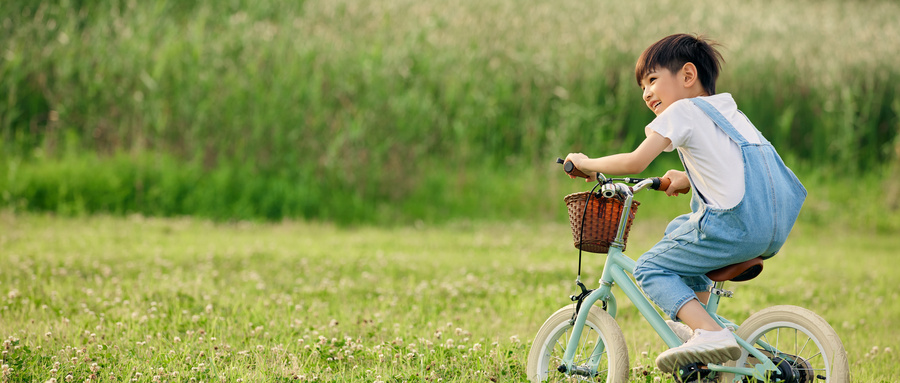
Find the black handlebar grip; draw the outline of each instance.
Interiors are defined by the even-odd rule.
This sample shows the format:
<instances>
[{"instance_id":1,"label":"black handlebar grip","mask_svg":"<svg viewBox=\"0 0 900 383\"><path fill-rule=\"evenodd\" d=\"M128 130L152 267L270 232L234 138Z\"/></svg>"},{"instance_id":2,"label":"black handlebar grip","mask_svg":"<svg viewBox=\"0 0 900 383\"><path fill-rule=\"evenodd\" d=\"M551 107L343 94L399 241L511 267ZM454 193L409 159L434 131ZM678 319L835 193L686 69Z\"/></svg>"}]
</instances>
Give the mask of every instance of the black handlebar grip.
<instances>
[{"instance_id":1,"label":"black handlebar grip","mask_svg":"<svg viewBox=\"0 0 900 383\"><path fill-rule=\"evenodd\" d=\"M585 178L589 178L589 176L581 171L575 167L573 162L569 161L565 161L561 158L557 158L557 163L562 164L566 173L579 177Z\"/></svg>"}]
</instances>

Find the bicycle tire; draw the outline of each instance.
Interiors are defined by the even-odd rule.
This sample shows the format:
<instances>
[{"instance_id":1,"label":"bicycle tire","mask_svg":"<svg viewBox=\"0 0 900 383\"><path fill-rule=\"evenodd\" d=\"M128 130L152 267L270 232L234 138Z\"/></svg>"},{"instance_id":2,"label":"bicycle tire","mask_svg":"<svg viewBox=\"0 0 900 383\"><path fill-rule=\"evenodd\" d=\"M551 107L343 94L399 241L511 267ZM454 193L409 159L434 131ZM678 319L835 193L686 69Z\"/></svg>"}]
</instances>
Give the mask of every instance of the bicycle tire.
<instances>
[{"instance_id":1,"label":"bicycle tire","mask_svg":"<svg viewBox=\"0 0 900 383\"><path fill-rule=\"evenodd\" d=\"M606 311L591 305L574 360L577 365L587 360L593 351L596 339L602 341L606 345L598 367L598 374L592 377L582 376L569 376L556 370L561 363L573 325L570 323L575 311L574 304L558 310L546 320L536 335L529 353L526 371L530 382L547 382L568 381L572 378L595 382L602 381L609 383L627 382L628 378L628 352L624 337L620 328L613 318Z\"/></svg>"},{"instance_id":2,"label":"bicycle tire","mask_svg":"<svg viewBox=\"0 0 900 383\"><path fill-rule=\"evenodd\" d=\"M750 316L736 331L737 335L753 344L761 340L776 348L797 375L793 380L800 383L819 382L819 376L824 377L826 382L835 383L849 382L849 363L844 346L834 329L820 316L805 308L787 305L769 307ZM735 365L750 367L755 362L745 349Z\"/></svg>"}]
</instances>

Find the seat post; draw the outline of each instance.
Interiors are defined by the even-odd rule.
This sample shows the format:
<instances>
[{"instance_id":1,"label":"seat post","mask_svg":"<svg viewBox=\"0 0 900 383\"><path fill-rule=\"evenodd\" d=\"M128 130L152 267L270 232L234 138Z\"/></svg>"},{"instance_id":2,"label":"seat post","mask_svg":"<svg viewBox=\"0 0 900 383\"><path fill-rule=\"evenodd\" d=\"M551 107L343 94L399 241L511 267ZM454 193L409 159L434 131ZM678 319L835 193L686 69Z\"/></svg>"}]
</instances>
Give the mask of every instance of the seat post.
<instances>
[{"instance_id":1,"label":"seat post","mask_svg":"<svg viewBox=\"0 0 900 383\"><path fill-rule=\"evenodd\" d=\"M733 292L724 289L724 285L725 281L716 281L712 287L709 290L712 296L731 298L733 296Z\"/></svg>"},{"instance_id":2,"label":"seat post","mask_svg":"<svg viewBox=\"0 0 900 383\"><path fill-rule=\"evenodd\" d=\"M730 291L724 290L724 281L717 281L709 288L710 294L708 301L706 305L706 309L712 318L721 325L724 326L724 324L719 320L717 316L717 312L719 301L722 297L731 297L733 293Z\"/></svg>"}]
</instances>

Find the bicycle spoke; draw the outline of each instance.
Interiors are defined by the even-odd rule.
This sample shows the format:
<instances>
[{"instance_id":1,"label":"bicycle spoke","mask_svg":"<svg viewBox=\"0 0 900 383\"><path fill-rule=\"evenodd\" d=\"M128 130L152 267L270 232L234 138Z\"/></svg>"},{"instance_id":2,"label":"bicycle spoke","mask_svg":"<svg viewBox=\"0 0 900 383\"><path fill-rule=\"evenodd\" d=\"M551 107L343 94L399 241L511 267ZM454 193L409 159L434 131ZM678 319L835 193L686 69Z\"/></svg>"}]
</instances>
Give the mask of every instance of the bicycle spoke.
<instances>
[{"instance_id":1,"label":"bicycle spoke","mask_svg":"<svg viewBox=\"0 0 900 383\"><path fill-rule=\"evenodd\" d=\"M779 346L776 347L780 347L780 328L776 328L778 329L775 329L775 344Z\"/></svg>"},{"instance_id":2,"label":"bicycle spoke","mask_svg":"<svg viewBox=\"0 0 900 383\"><path fill-rule=\"evenodd\" d=\"M803 346L796 353L797 356L802 355L803 351L805 350L811 339L809 338L807 338L807 339Z\"/></svg>"},{"instance_id":3,"label":"bicycle spoke","mask_svg":"<svg viewBox=\"0 0 900 383\"><path fill-rule=\"evenodd\" d=\"M805 358L805 359L808 363L809 361L822 355L822 353L820 352L817 353L808 358ZM823 362L824 362L824 357L822 358Z\"/></svg>"},{"instance_id":4,"label":"bicycle spoke","mask_svg":"<svg viewBox=\"0 0 900 383\"><path fill-rule=\"evenodd\" d=\"M578 350L577 355L584 355L585 349L587 345L585 341L579 341L579 346ZM576 364L580 364L584 362L586 358L583 358L578 360ZM581 338L584 339L585 337L584 333L583 332ZM589 330L587 328L583 330Z\"/></svg>"},{"instance_id":5,"label":"bicycle spoke","mask_svg":"<svg viewBox=\"0 0 900 383\"><path fill-rule=\"evenodd\" d=\"M557 339L557 344L562 351L564 352L569 342L569 336L570 334L567 330L563 335Z\"/></svg>"},{"instance_id":6,"label":"bicycle spoke","mask_svg":"<svg viewBox=\"0 0 900 383\"><path fill-rule=\"evenodd\" d=\"M798 342L798 335L799 337L798 331L794 330L794 340L793 345L794 343L794 349L796 350ZM799 350L796 354L796 355L800 355L802 350L802 347L800 352ZM807 344L809 340L807 337ZM805 344L804 347L805 349Z\"/></svg>"}]
</instances>

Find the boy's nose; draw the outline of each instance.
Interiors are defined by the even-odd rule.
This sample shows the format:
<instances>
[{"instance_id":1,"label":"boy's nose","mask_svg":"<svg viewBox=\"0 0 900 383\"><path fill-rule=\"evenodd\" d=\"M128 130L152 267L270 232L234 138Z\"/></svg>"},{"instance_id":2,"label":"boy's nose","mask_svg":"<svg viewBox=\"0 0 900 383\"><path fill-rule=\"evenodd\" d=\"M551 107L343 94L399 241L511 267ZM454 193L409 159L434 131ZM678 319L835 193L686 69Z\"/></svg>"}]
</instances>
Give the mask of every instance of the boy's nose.
<instances>
[{"instance_id":1,"label":"boy's nose","mask_svg":"<svg viewBox=\"0 0 900 383\"><path fill-rule=\"evenodd\" d=\"M642 93L643 99L648 102L651 96L651 92L649 90L649 88L647 88L643 90L643 95Z\"/></svg>"}]
</instances>

